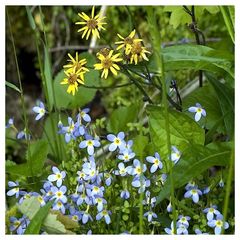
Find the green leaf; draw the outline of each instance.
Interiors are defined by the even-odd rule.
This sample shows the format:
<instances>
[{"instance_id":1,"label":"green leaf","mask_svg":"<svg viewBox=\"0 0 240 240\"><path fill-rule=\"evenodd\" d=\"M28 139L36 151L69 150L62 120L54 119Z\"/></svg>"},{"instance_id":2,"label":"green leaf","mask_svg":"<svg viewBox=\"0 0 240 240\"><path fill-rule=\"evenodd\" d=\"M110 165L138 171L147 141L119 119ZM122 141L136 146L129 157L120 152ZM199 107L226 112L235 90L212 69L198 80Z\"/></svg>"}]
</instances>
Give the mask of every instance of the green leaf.
<instances>
[{"instance_id":1,"label":"green leaf","mask_svg":"<svg viewBox=\"0 0 240 240\"><path fill-rule=\"evenodd\" d=\"M174 110L169 110L169 120L170 136L171 144L177 147L181 152L190 144L198 144L203 145L205 138L204 131L195 121L185 114ZM166 141L167 143L167 135L165 127L165 123L164 112L162 108L154 105L148 105L147 110L149 117L149 127L151 139L156 148L155 152L156 150L160 154L161 158L165 159L169 159L168 156L168 151Z\"/></svg>"},{"instance_id":2,"label":"green leaf","mask_svg":"<svg viewBox=\"0 0 240 240\"><path fill-rule=\"evenodd\" d=\"M57 220L61 222L65 227L67 229L74 229L79 227L79 224L75 221L74 221L68 216L63 215L61 212L57 211L50 211L53 213L57 215Z\"/></svg>"},{"instance_id":3,"label":"green leaf","mask_svg":"<svg viewBox=\"0 0 240 240\"><path fill-rule=\"evenodd\" d=\"M135 104L134 104L127 107L120 107L112 112L109 118L109 120L107 124L107 129L108 131L116 134L120 131L126 131L128 130L127 123L131 123L135 121L137 117L139 110L139 105Z\"/></svg>"},{"instance_id":4,"label":"green leaf","mask_svg":"<svg viewBox=\"0 0 240 240\"><path fill-rule=\"evenodd\" d=\"M140 159L144 157L145 149L147 145L149 142L149 141L148 137L141 135L136 136L138 137L133 138L133 146L132 148L136 155L140 157Z\"/></svg>"},{"instance_id":5,"label":"green leaf","mask_svg":"<svg viewBox=\"0 0 240 240\"><path fill-rule=\"evenodd\" d=\"M5 81L6 86L7 86L20 93L21 93L21 90L15 85L7 81Z\"/></svg>"},{"instance_id":6,"label":"green leaf","mask_svg":"<svg viewBox=\"0 0 240 240\"><path fill-rule=\"evenodd\" d=\"M27 176L36 176L42 173L43 166L47 156L48 150L48 145L47 141L43 140L39 140L30 144L29 154L27 154L26 159L27 157L27 162L22 164L19 164L14 166L6 167L6 171L12 174L22 176L20 175Z\"/></svg>"},{"instance_id":7,"label":"green leaf","mask_svg":"<svg viewBox=\"0 0 240 240\"><path fill-rule=\"evenodd\" d=\"M50 107L49 111L53 110L52 109L54 100L53 95L53 89L52 68L50 59L48 49L44 44L44 72L46 84L47 92L49 100Z\"/></svg>"},{"instance_id":8,"label":"green leaf","mask_svg":"<svg viewBox=\"0 0 240 240\"><path fill-rule=\"evenodd\" d=\"M57 215L53 213L49 212L47 216L44 219L42 223L42 225L47 233L52 234L63 234L70 233L72 232L67 232L64 225L59 221L57 219ZM37 197L32 197L28 199L25 199L21 205L18 204L18 209L30 219L30 221L33 221L35 216L38 212L40 209L40 203L37 199Z\"/></svg>"},{"instance_id":9,"label":"green leaf","mask_svg":"<svg viewBox=\"0 0 240 240\"><path fill-rule=\"evenodd\" d=\"M213 166L225 166L229 163L231 151L228 146L225 149L222 144L222 148L218 150L212 149L199 145L193 144L189 144L189 145L182 154L181 158L177 164L173 168L173 175L175 190L190 181L195 177L200 175L204 171ZM160 192L157 198L157 203L168 197L170 194L171 182L170 178L168 178Z\"/></svg>"},{"instance_id":10,"label":"green leaf","mask_svg":"<svg viewBox=\"0 0 240 240\"><path fill-rule=\"evenodd\" d=\"M224 121L225 127L229 136L230 136L230 139L233 139L234 135L234 89L232 89L225 84L222 83L212 75L208 74L206 74L208 80L211 84L215 90L219 104L221 109L222 115L224 115Z\"/></svg>"},{"instance_id":11,"label":"green leaf","mask_svg":"<svg viewBox=\"0 0 240 240\"><path fill-rule=\"evenodd\" d=\"M37 213L34 216L30 222L30 223L27 228L24 234L39 234L42 224L44 220L47 216L52 205L52 201L51 201L46 204L46 205L39 209Z\"/></svg>"},{"instance_id":12,"label":"green leaf","mask_svg":"<svg viewBox=\"0 0 240 240\"><path fill-rule=\"evenodd\" d=\"M218 100L217 96L212 86L208 84L209 85L206 85L201 88L199 88L194 91L185 98L183 100L183 109L187 112L185 113L193 119L194 119L194 114L187 111L187 110L190 106L194 106L196 103L200 103L205 110L206 110L207 115L204 119L203 117L200 121L200 124L204 124L207 129L212 129L213 127L220 118L221 120L222 114L221 109ZM218 125L217 129L215 129L219 132L225 132L224 124L223 119L222 120Z\"/></svg>"},{"instance_id":13,"label":"green leaf","mask_svg":"<svg viewBox=\"0 0 240 240\"><path fill-rule=\"evenodd\" d=\"M36 28L35 22L33 17L29 6L26 6L26 9L29 22L32 29L35 30Z\"/></svg>"},{"instance_id":14,"label":"green leaf","mask_svg":"<svg viewBox=\"0 0 240 240\"><path fill-rule=\"evenodd\" d=\"M65 77L64 71L62 69L56 76L54 82L55 95L56 99L56 104L58 108L71 108L69 109L75 108L82 107L91 101L94 97L96 93L96 89L90 88L86 88L82 85L79 85L78 91L76 92L75 96L71 96L73 95L67 93L67 91L68 85L62 85L60 84ZM85 74L85 85L90 86L95 86L95 87L99 86L100 82L99 76L99 72L95 70L91 70ZM94 56L88 53L83 53L79 55L81 59L86 57L87 61L87 65L91 66L92 65L93 65L96 61Z\"/></svg>"},{"instance_id":15,"label":"green leaf","mask_svg":"<svg viewBox=\"0 0 240 240\"><path fill-rule=\"evenodd\" d=\"M175 29L181 24L191 23L191 16L185 12L182 6L166 6L165 8L164 6L164 11L167 12L171 12L170 20L169 23L174 26L172 27Z\"/></svg>"},{"instance_id":16,"label":"green leaf","mask_svg":"<svg viewBox=\"0 0 240 240\"><path fill-rule=\"evenodd\" d=\"M183 69L206 70L215 73L228 73L234 79L233 64L233 57L231 54L213 49L205 46L195 45L179 45L177 46L173 46L164 48L162 52L163 52L164 63L166 71L178 70ZM153 71L157 69L157 66L155 66L155 62L150 62L150 71Z\"/></svg>"}]
</instances>

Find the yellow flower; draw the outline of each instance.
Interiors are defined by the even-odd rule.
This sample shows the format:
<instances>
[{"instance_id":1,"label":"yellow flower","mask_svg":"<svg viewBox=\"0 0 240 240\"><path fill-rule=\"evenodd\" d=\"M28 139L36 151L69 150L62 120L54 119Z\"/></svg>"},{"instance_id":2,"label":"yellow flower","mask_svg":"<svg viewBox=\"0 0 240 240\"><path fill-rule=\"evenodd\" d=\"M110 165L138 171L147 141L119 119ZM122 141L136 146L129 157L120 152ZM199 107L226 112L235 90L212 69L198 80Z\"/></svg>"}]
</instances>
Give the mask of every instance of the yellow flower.
<instances>
[{"instance_id":1,"label":"yellow flower","mask_svg":"<svg viewBox=\"0 0 240 240\"><path fill-rule=\"evenodd\" d=\"M123 40L124 41L119 41L114 43L116 44L120 44L117 48L116 50L118 50L122 48L125 48L125 54L129 55L128 54L130 53L132 46L133 43L136 42L140 42L143 40L141 39L134 39L135 35L135 28L129 35L129 36L125 38L123 37L119 34L117 34L119 38Z\"/></svg>"},{"instance_id":2,"label":"yellow flower","mask_svg":"<svg viewBox=\"0 0 240 240\"><path fill-rule=\"evenodd\" d=\"M63 71L65 72L63 73L65 73L67 77L63 79L64 80L60 83L63 84L67 84L69 85L67 91L67 93L72 94L73 96L75 95L75 91L78 91L78 84L84 84L84 78L83 80L82 75L80 71L81 70L77 70L76 72L75 67L72 72Z\"/></svg>"},{"instance_id":3,"label":"yellow flower","mask_svg":"<svg viewBox=\"0 0 240 240\"><path fill-rule=\"evenodd\" d=\"M132 64L134 60L135 65L140 61L143 59L147 61L149 60L146 55L146 53L150 53L151 52L147 51L145 47L144 48L140 42L134 42L132 45L131 50L129 55L130 59L130 63Z\"/></svg>"},{"instance_id":4,"label":"yellow flower","mask_svg":"<svg viewBox=\"0 0 240 240\"><path fill-rule=\"evenodd\" d=\"M78 32L84 31L83 32L82 37L83 39L86 34L86 41L89 37L91 32L92 32L93 36L98 36L96 37L100 38L99 33L99 31L100 29L107 30L102 26L107 23L103 22L102 22L105 17L101 17L100 19L100 14L97 14L94 18L94 13L95 7L92 7L91 17L90 17L83 12L80 14L79 12L78 15L85 21L80 22L76 22L75 24L80 25L86 25L78 30Z\"/></svg>"},{"instance_id":5,"label":"yellow flower","mask_svg":"<svg viewBox=\"0 0 240 240\"><path fill-rule=\"evenodd\" d=\"M79 52L76 52L76 56L75 59L71 56L72 55L68 53L68 55L70 59L71 60L68 60L70 63L66 65L62 66L65 68L69 68L65 71L70 72L72 72L74 68L76 72L77 71L80 70L81 73L85 73L90 71L84 66L87 62L87 60L85 59L80 59L78 53Z\"/></svg>"},{"instance_id":6,"label":"yellow flower","mask_svg":"<svg viewBox=\"0 0 240 240\"><path fill-rule=\"evenodd\" d=\"M107 78L109 71L109 70L115 75L117 75L118 74L116 70L120 70L119 66L115 63L118 62L120 62L124 59L120 58L119 57L120 53L113 55L113 50L104 49L97 53L97 58L102 62L100 63L94 64L95 69L98 70L102 70L103 68L103 71L101 75L101 77Z\"/></svg>"}]
</instances>

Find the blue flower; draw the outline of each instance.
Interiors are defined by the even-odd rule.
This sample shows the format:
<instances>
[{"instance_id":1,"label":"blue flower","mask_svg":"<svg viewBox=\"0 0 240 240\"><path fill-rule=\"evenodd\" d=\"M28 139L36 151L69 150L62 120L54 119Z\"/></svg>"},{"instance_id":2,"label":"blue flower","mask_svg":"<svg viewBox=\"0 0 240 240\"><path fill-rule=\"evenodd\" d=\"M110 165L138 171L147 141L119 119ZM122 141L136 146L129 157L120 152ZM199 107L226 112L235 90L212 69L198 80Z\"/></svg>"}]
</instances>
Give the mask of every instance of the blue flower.
<instances>
[{"instance_id":1,"label":"blue flower","mask_svg":"<svg viewBox=\"0 0 240 240\"><path fill-rule=\"evenodd\" d=\"M209 235L209 233L204 233L199 229L195 229L195 233L198 235L202 235L201 234L205 235Z\"/></svg>"},{"instance_id":2,"label":"blue flower","mask_svg":"<svg viewBox=\"0 0 240 240\"><path fill-rule=\"evenodd\" d=\"M178 162L181 156L181 152L174 146L172 146L171 149L172 150L171 155L171 161L175 162L173 163L176 164Z\"/></svg>"},{"instance_id":3,"label":"blue flower","mask_svg":"<svg viewBox=\"0 0 240 240\"><path fill-rule=\"evenodd\" d=\"M185 198L192 198L193 202L196 203L199 201L199 196L202 195L202 192L198 189L196 187L194 188L193 188L187 191L184 195Z\"/></svg>"},{"instance_id":4,"label":"blue flower","mask_svg":"<svg viewBox=\"0 0 240 240\"><path fill-rule=\"evenodd\" d=\"M111 174L107 172L103 173L105 174L102 173L98 175L100 176L104 176L106 186L110 186L112 182L112 178L113 179Z\"/></svg>"},{"instance_id":5,"label":"blue flower","mask_svg":"<svg viewBox=\"0 0 240 240\"><path fill-rule=\"evenodd\" d=\"M156 197L151 198L151 194L150 191L146 191L145 195L146 199L143 200L143 205L150 205L151 203L151 207L154 207L156 202Z\"/></svg>"},{"instance_id":6,"label":"blue flower","mask_svg":"<svg viewBox=\"0 0 240 240\"><path fill-rule=\"evenodd\" d=\"M26 129L24 129L24 130L17 133L17 139L21 139L30 140L31 137L29 133L28 135Z\"/></svg>"},{"instance_id":7,"label":"blue flower","mask_svg":"<svg viewBox=\"0 0 240 240\"><path fill-rule=\"evenodd\" d=\"M16 195L16 198L18 198L20 193L23 191L20 191L19 186L19 185L18 181L14 182L13 181L9 181L8 184L9 188L10 187L12 188L7 192L7 196L12 196Z\"/></svg>"},{"instance_id":8,"label":"blue flower","mask_svg":"<svg viewBox=\"0 0 240 240\"><path fill-rule=\"evenodd\" d=\"M172 205L170 201L167 207L167 212L172 212Z\"/></svg>"},{"instance_id":9,"label":"blue flower","mask_svg":"<svg viewBox=\"0 0 240 240\"><path fill-rule=\"evenodd\" d=\"M216 236L217 235L221 234L222 228L226 229L230 227L229 226L228 222L224 221L223 220L223 216L224 215L220 214L216 216L216 220L212 219L214 220L208 221L208 223L207 223L209 227L214 228L214 232Z\"/></svg>"},{"instance_id":10,"label":"blue flower","mask_svg":"<svg viewBox=\"0 0 240 240\"><path fill-rule=\"evenodd\" d=\"M85 140L81 142L80 141L79 148L87 148L87 151L89 155L93 155L94 153L94 147L98 147L100 146L100 142L98 140L94 139L93 138L92 136L88 135L86 136L86 140Z\"/></svg>"},{"instance_id":11,"label":"blue flower","mask_svg":"<svg viewBox=\"0 0 240 240\"><path fill-rule=\"evenodd\" d=\"M91 118L88 114L88 112L91 110L88 108L86 108L82 110L77 116L77 121L80 122L81 122L82 118L85 122L91 122Z\"/></svg>"},{"instance_id":12,"label":"blue flower","mask_svg":"<svg viewBox=\"0 0 240 240\"><path fill-rule=\"evenodd\" d=\"M129 169L128 167L128 172L130 175L134 175L139 176L147 170L145 169L147 169L145 164L141 164L139 160L137 159L136 158L133 162L133 167L132 165Z\"/></svg>"},{"instance_id":13,"label":"blue flower","mask_svg":"<svg viewBox=\"0 0 240 240\"><path fill-rule=\"evenodd\" d=\"M56 201L58 202L55 202L52 209L55 210L60 210L64 215L65 213L65 208L64 204L60 201Z\"/></svg>"},{"instance_id":14,"label":"blue flower","mask_svg":"<svg viewBox=\"0 0 240 240\"><path fill-rule=\"evenodd\" d=\"M195 121L197 122L201 119L201 115L202 116L206 117L206 113L205 109L203 109L201 105L198 103L196 103L196 106L189 107L188 110L189 112L196 113L195 116Z\"/></svg>"},{"instance_id":15,"label":"blue flower","mask_svg":"<svg viewBox=\"0 0 240 240\"><path fill-rule=\"evenodd\" d=\"M32 110L36 113L37 113L37 115L35 119L37 121L41 119L45 114L46 112L45 107L43 103L43 102L40 101L38 105L37 103L37 106L34 106Z\"/></svg>"},{"instance_id":16,"label":"blue flower","mask_svg":"<svg viewBox=\"0 0 240 240\"><path fill-rule=\"evenodd\" d=\"M22 204L22 202L26 199L28 199L32 196L38 196L39 194L35 192L28 192L22 191L22 195L21 193L22 197L19 199L18 203L21 204Z\"/></svg>"},{"instance_id":17,"label":"blue flower","mask_svg":"<svg viewBox=\"0 0 240 240\"><path fill-rule=\"evenodd\" d=\"M126 199L125 200L130 198L130 194L128 190L123 190L124 191L121 191L120 196L122 199Z\"/></svg>"},{"instance_id":18,"label":"blue flower","mask_svg":"<svg viewBox=\"0 0 240 240\"><path fill-rule=\"evenodd\" d=\"M86 211L84 213L83 211L82 219L82 223L85 224L90 220L93 221L93 220L90 214Z\"/></svg>"},{"instance_id":19,"label":"blue flower","mask_svg":"<svg viewBox=\"0 0 240 240\"><path fill-rule=\"evenodd\" d=\"M70 125L66 126L63 126L62 129L62 133L65 134L65 139L66 143L70 142L71 139L75 139L74 133L75 127L74 121L73 121L71 117L68 117L68 124Z\"/></svg>"},{"instance_id":20,"label":"blue flower","mask_svg":"<svg viewBox=\"0 0 240 240\"><path fill-rule=\"evenodd\" d=\"M150 180L143 176L138 176L136 175L133 180L132 182L132 186L135 187L139 188L138 192L139 194L145 191L145 188L150 186Z\"/></svg>"},{"instance_id":21,"label":"blue flower","mask_svg":"<svg viewBox=\"0 0 240 240\"><path fill-rule=\"evenodd\" d=\"M97 195L98 196L103 197L104 190L105 190L103 186L100 187L96 185L90 185L90 188L88 189L91 189L91 195L89 196L93 197Z\"/></svg>"},{"instance_id":22,"label":"blue flower","mask_svg":"<svg viewBox=\"0 0 240 240\"><path fill-rule=\"evenodd\" d=\"M101 212L103 210L104 206L104 204L107 204L107 202L104 198L100 197L97 197L93 199L93 203L96 204L97 204L97 208L98 212Z\"/></svg>"},{"instance_id":23,"label":"blue flower","mask_svg":"<svg viewBox=\"0 0 240 240\"><path fill-rule=\"evenodd\" d=\"M177 227L177 235L181 235L182 234L187 235L188 233L188 231L186 225L182 224L179 224Z\"/></svg>"},{"instance_id":24,"label":"blue flower","mask_svg":"<svg viewBox=\"0 0 240 240\"><path fill-rule=\"evenodd\" d=\"M171 228L164 228L164 231L169 235L173 235L174 233L174 224L172 220L171 224Z\"/></svg>"},{"instance_id":25,"label":"blue flower","mask_svg":"<svg viewBox=\"0 0 240 240\"><path fill-rule=\"evenodd\" d=\"M124 149L120 155L118 155L118 159L125 161L123 162L128 162L133 158L135 157L135 153L129 150L130 149L125 149L125 151Z\"/></svg>"},{"instance_id":26,"label":"blue flower","mask_svg":"<svg viewBox=\"0 0 240 240\"><path fill-rule=\"evenodd\" d=\"M181 225L181 224L187 227L189 227L189 223L188 222L191 218L188 216L179 215L177 223L177 226Z\"/></svg>"},{"instance_id":27,"label":"blue flower","mask_svg":"<svg viewBox=\"0 0 240 240\"><path fill-rule=\"evenodd\" d=\"M202 192L204 193L202 194L208 194L210 192L211 188L208 186L209 187L205 187Z\"/></svg>"},{"instance_id":28,"label":"blue flower","mask_svg":"<svg viewBox=\"0 0 240 240\"><path fill-rule=\"evenodd\" d=\"M106 224L110 224L111 220L109 215L111 212L106 210L105 208L104 210L97 214L96 216L96 220L100 220L104 217Z\"/></svg>"},{"instance_id":29,"label":"blue flower","mask_svg":"<svg viewBox=\"0 0 240 240\"><path fill-rule=\"evenodd\" d=\"M159 168L160 169L162 169L163 165L160 159L160 157L158 153L156 152L154 156L155 157L150 156L146 157L146 160L151 163L153 163L153 165L151 167L150 172L153 173Z\"/></svg>"},{"instance_id":30,"label":"blue flower","mask_svg":"<svg viewBox=\"0 0 240 240\"><path fill-rule=\"evenodd\" d=\"M214 220L213 219L215 214L216 216L219 215L220 215L220 213L217 209L217 206L216 205L212 205L210 208L206 208L202 211L205 213L207 213L207 217L208 221Z\"/></svg>"},{"instance_id":31,"label":"blue flower","mask_svg":"<svg viewBox=\"0 0 240 240\"><path fill-rule=\"evenodd\" d=\"M82 213L74 208L72 205L69 209L70 215L69 216L73 221L78 222L82 219Z\"/></svg>"},{"instance_id":32,"label":"blue flower","mask_svg":"<svg viewBox=\"0 0 240 240\"><path fill-rule=\"evenodd\" d=\"M129 169L133 169L129 166L127 167L125 167L124 162L123 164L122 162L118 164L118 166L119 170L114 171L115 175L126 176L126 175L129 170Z\"/></svg>"},{"instance_id":33,"label":"blue flower","mask_svg":"<svg viewBox=\"0 0 240 240\"><path fill-rule=\"evenodd\" d=\"M114 134L109 134L107 135L107 139L111 142L112 142L109 146L109 151L113 152L114 151L118 148L120 149L118 150L123 150L125 148L125 144L126 144L124 140L125 135L124 132L120 132L116 135L118 136L112 135Z\"/></svg>"},{"instance_id":34,"label":"blue flower","mask_svg":"<svg viewBox=\"0 0 240 240\"><path fill-rule=\"evenodd\" d=\"M148 222L152 222L153 218L157 218L157 217L156 213L152 212L153 211L149 211L145 213L144 214L143 216L148 218Z\"/></svg>"},{"instance_id":35,"label":"blue flower","mask_svg":"<svg viewBox=\"0 0 240 240\"><path fill-rule=\"evenodd\" d=\"M51 189L51 190L53 194L52 199L51 197L51 201L53 199L55 199L55 203L56 202L60 200L62 203L66 203L67 201L67 197L63 194L65 194L67 190L66 186L61 186L59 190L57 187L53 186Z\"/></svg>"},{"instance_id":36,"label":"blue flower","mask_svg":"<svg viewBox=\"0 0 240 240\"><path fill-rule=\"evenodd\" d=\"M57 187L60 187L62 185L62 181L63 181L66 175L65 171L61 171L60 173L60 171L57 167L53 166L52 169L52 170L54 174L52 174L48 176L48 180L51 182L57 181L56 183Z\"/></svg>"},{"instance_id":37,"label":"blue flower","mask_svg":"<svg viewBox=\"0 0 240 240\"><path fill-rule=\"evenodd\" d=\"M93 183L97 178L98 172L96 168L96 165L94 160L93 160L89 162L85 162L83 165L82 171L86 174L85 180L91 180Z\"/></svg>"},{"instance_id":38,"label":"blue flower","mask_svg":"<svg viewBox=\"0 0 240 240\"><path fill-rule=\"evenodd\" d=\"M10 231L12 232L16 231L17 234L20 235L24 234L25 231L30 222L29 219L27 219L24 215L22 218L18 219L17 218L12 216L11 218L10 216L10 223L11 223L10 227Z\"/></svg>"},{"instance_id":39,"label":"blue flower","mask_svg":"<svg viewBox=\"0 0 240 240\"><path fill-rule=\"evenodd\" d=\"M9 118L8 123L7 122L6 128L10 128L10 127L14 126L14 118Z\"/></svg>"},{"instance_id":40,"label":"blue flower","mask_svg":"<svg viewBox=\"0 0 240 240\"><path fill-rule=\"evenodd\" d=\"M222 178L221 178L218 184L219 186L219 187L223 188L224 186L224 182Z\"/></svg>"},{"instance_id":41,"label":"blue flower","mask_svg":"<svg viewBox=\"0 0 240 240\"><path fill-rule=\"evenodd\" d=\"M43 197L39 194L38 193L37 199L40 204L41 207L45 205L46 203Z\"/></svg>"}]
</instances>

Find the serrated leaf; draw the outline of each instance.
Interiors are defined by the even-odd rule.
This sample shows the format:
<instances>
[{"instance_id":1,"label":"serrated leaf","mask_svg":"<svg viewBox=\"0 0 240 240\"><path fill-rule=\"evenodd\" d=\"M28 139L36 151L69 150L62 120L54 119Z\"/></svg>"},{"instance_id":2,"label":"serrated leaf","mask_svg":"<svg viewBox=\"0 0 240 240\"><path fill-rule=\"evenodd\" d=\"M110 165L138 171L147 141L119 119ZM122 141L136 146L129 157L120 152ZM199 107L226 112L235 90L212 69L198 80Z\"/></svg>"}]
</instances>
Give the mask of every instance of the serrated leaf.
<instances>
[{"instance_id":1,"label":"serrated leaf","mask_svg":"<svg viewBox=\"0 0 240 240\"><path fill-rule=\"evenodd\" d=\"M36 213L39 211L41 203L40 205L40 203L37 199L37 197L31 197L27 199L26 199L21 203L23 204L18 204L18 209L31 220L32 220Z\"/></svg>"},{"instance_id":2,"label":"serrated leaf","mask_svg":"<svg viewBox=\"0 0 240 240\"><path fill-rule=\"evenodd\" d=\"M169 110L169 120L170 136L171 144L177 147L182 152L190 143L203 145L205 139L204 130L192 119L183 113L172 110ZM165 127L165 120L163 108L153 105L149 105L147 108L149 119L149 127L151 139L155 146L156 150L160 155L162 157L160 158L169 159L168 154L167 143L166 145L167 139L167 133Z\"/></svg>"},{"instance_id":3,"label":"serrated leaf","mask_svg":"<svg viewBox=\"0 0 240 240\"><path fill-rule=\"evenodd\" d=\"M231 150L228 147L217 150L208 148L200 145L193 144L189 144L189 145L182 154L181 158L178 163L174 166L172 171L174 182L175 190L190 181L195 177L200 175L204 171L213 166L226 166L229 162ZM171 182L170 178L168 178L160 192L157 198L157 203L168 197L170 194Z\"/></svg>"},{"instance_id":4,"label":"serrated leaf","mask_svg":"<svg viewBox=\"0 0 240 240\"><path fill-rule=\"evenodd\" d=\"M57 220L57 215L55 214L49 213L47 217L45 219L43 225L47 233L52 234L66 234L67 232L64 226L61 222Z\"/></svg>"}]
</instances>

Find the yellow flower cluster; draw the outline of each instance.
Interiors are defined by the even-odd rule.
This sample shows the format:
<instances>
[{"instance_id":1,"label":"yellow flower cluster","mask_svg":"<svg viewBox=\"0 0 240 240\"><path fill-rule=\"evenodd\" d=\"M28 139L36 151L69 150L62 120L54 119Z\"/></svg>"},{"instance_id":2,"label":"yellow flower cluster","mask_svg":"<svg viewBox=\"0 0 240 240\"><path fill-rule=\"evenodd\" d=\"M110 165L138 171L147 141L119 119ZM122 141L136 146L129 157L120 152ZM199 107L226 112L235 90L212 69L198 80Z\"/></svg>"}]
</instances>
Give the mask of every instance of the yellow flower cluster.
<instances>
[{"instance_id":1,"label":"yellow flower cluster","mask_svg":"<svg viewBox=\"0 0 240 240\"><path fill-rule=\"evenodd\" d=\"M77 51L75 59L69 54L68 55L70 59L68 64L63 66L66 70L64 72L66 76L61 83L62 84L67 84L69 85L67 91L69 93L73 95L75 95L75 92L78 91L78 85L80 84L84 84L84 77L85 73L89 71L85 66L87 62L86 59L80 59L78 53Z\"/></svg>"},{"instance_id":2,"label":"yellow flower cluster","mask_svg":"<svg viewBox=\"0 0 240 240\"><path fill-rule=\"evenodd\" d=\"M120 56L122 53L115 53L114 55L114 50L104 48L99 51L96 56L100 62L95 64L93 69L102 71L101 77L106 79L110 71L113 75L117 75L119 70L120 70L119 63L122 62L124 57L128 63L132 64L132 63L136 64L141 61L144 60L148 61L149 60L146 54L150 54L142 44L143 40L135 37L136 31L134 30L125 38L119 34L117 34L120 39L121 40L114 43L119 46L115 49L118 50L123 49L123 53L123 57L122 57ZM67 92L75 96L75 93L78 89L78 84L84 84L84 77L85 73L89 71L85 66L87 62L86 59L80 59L77 52L75 59L69 54L68 55L70 59L68 64L64 65L65 71L66 76L60 84L69 84ZM99 30L107 30L102 26L107 24L103 21L105 17L100 17L100 13L94 16L95 7L92 8L91 16L86 15L84 12L78 14L82 21L74 23L78 25L82 25L84 26L77 31L82 33L82 38L86 37L87 40L91 34L96 37L100 38Z\"/></svg>"}]
</instances>

